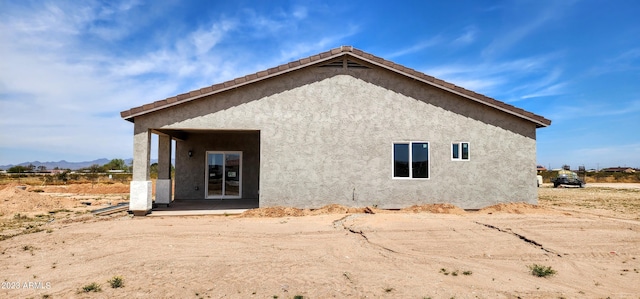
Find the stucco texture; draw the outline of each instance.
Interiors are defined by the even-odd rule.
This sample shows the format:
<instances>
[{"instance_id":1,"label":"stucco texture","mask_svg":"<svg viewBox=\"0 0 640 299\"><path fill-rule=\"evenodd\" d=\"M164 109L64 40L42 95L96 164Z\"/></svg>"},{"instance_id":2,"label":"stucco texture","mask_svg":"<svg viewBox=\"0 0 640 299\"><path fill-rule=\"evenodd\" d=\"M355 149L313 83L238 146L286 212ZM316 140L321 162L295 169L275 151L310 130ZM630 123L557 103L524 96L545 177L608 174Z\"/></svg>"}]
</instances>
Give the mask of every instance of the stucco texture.
<instances>
[{"instance_id":1,"label":"stucco texture","mask_svg":"<svg viewBox=\"0 0 640 299\"><path fill-rule=\"evenodd\" d=\"M246 163L243 172L255 172L257 177L247 182L246 196L258 195L260 207L281 205L304 208L315 208L334 203L351 206L377 206L383 208L400 208L416 204L451 203L466 209L475 209L502 202L537 202L535 167L536 149L534 123L396 73L376 67L364 69L331 68L313 66L135 118L136 132L152 129L254 131L248 145L236 144L235 151L242 147L258 156L246 155L254 162ZM193 184L185 185L187 181L204 182L204 156L194 158L192 163L184 163L184 150L198 147L197 153L203 155L206 150L233 150L234 146L224 145L224 139L217 138L221 143L206 141L208 132L203 131L203 135L192 135L178 143L176 155L176 197L204 197L204 188L195 194ZM392 158L393 142L424 141L429 143L429 180L392 179ZM470 161L451 161L451 142L470 142Z\"/></svg>"}]
</instances>

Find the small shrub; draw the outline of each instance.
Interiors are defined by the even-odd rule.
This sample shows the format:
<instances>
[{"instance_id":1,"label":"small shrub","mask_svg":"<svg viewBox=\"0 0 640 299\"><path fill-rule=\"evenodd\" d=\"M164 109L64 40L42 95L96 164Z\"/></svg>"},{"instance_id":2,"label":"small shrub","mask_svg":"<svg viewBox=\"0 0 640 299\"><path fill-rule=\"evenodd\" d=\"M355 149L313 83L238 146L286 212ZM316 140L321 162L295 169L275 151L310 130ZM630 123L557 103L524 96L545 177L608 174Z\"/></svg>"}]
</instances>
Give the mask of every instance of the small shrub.
<instances>
[{"instance_id":1,"label":"small shrub","mask_svg":"<svg viewBox=\"0 0 640 299\"><path fill-rule=\"evenodd\" d=\"M292 298L297 299L304 299L304 296L300 295L296 295Z\"/></svg>"},{"instance_id":2,"label":"small shrub","mask_svg":"<svg viewBox=\"0 0 640 299\"><path fill-rule=\"evenodd\" d=\"M556 274L556 270L553 270L550 266L546 266L535 264L528 266L531 271L531 274L537 277L543 277L552 276Z\"/></svg>"},{"instance_id":3,"label":"small shrub","mask_svg":"<svg viewBox=\"0 0 640 299\"><path fill-rule=\"evenodd\" d=\"M472 275L473 272L469 270L468 271L464 271L462 274L467 276Z\"/></svg>"},{"instance_id":4,"label":"small shrub","mask_svg":"<svg viewBox=\"0 0 640 299\"><path fill-rule=\"evenodd\" d=\"M111 287L114 288L119 288L124 287L124 282L123 277L119 276L114 276L113 278L108 281Z\"/></svg>"},{"instance_id":5,"label":"small shrub","mask_svg":"<svg viewBox=\"0 0 640 299\"><path fill-rule=\"evenodd\" d=\"M82 287L82 291L86 293L91 292L98 292L102 291L100 285L94 282L93 283L86 285Z\"/></svg>"}]
</instances>

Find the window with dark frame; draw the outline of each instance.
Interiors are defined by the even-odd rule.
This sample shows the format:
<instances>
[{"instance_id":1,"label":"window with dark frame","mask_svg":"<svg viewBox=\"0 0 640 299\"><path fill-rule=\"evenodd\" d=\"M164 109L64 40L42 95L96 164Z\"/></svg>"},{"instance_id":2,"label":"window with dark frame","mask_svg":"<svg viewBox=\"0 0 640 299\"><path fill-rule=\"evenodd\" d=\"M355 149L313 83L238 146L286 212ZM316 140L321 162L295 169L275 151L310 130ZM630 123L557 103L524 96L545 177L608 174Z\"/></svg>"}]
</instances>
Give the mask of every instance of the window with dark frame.
<instances>
[{"instance_id":1,"label":"window with dark frame","mask_svg":"<svg viewBox=\"0 0 640 299\"><path fill-rule=\"evenodd\" d=\"M393 178L406 178L425 179L429 178L429 146L428 142L398 142L393 144L393 157L394 161L393 170Z\"/></svg>"},{"instance_id":2,"label":"window with dark frame","mask_svg":"<svg viewBox=\"0 0 640 299\"><path fill-rule=\"evenodd\" d=\"M470 160L469 146L469 142L459 142L455 143L452 143L452 160L457 161L466 161Z\"/></svg>"}]
</instances>

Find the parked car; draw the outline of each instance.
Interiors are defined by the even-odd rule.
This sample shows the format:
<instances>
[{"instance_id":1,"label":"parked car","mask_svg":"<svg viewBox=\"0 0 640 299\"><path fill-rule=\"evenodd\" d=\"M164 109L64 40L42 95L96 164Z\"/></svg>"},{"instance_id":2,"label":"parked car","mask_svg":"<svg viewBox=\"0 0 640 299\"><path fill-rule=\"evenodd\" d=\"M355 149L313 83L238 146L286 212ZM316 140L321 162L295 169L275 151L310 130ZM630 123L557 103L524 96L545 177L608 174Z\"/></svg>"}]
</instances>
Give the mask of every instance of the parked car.
<instances>
[{"instance_id":1,"label":"parked car","mask_svg":"<svg viewBox=\"0 0 640 299\"><path fill-rule=\"evenodd\" d=\"M553 183L555 189L561 185L570 185L579 186L580 188L584 188L585 186L585 182L581 179L579 177L576 173L568 170L560 170L562 171L558 171L558 173L556 177L551 178L551 182Z\"/></svg>"}]
</instances>

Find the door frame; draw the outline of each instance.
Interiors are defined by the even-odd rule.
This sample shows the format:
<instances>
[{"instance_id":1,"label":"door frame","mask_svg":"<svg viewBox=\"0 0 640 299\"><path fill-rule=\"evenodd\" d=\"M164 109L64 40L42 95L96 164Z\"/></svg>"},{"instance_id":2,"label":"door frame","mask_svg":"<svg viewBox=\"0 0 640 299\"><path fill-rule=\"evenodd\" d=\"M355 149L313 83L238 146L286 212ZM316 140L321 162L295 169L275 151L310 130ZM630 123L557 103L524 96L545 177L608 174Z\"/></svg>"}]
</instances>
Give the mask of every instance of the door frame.
<instances>
[{"instance_id":1,"label":"door frame","mask_svg":"<svg viewBox=\"0 0 640 299\"><path fill-rule=\"evenodd\" d=\"M242 184L243 178L243 151L206 151L205 158L205 199L242 199ZM222 191L222 195L213 196L209 196L209 154L223 154L223 172ZM226 181L226 156L229 154L237 154L240 156L239 165L239 177L238 195L228 196L230 195L225 195Z\"/></svg>"}]
</instances>

